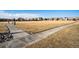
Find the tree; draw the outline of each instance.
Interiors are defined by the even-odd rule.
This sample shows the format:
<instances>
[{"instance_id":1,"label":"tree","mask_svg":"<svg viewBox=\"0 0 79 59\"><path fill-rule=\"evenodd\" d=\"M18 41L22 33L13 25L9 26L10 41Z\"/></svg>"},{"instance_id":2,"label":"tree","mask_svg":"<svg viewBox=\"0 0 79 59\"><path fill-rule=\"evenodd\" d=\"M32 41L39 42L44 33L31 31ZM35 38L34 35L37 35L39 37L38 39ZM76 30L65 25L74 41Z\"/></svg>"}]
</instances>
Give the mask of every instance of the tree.
<instances>
[{"instance_id":1,"label":"tree","mask_svg":"<svg viewBox=\"0 0 79 59\"><path fill-rule=\"evenodd\" d=\"M51 19L54 20L54 18Z\"/></svg>"},{"instance_id":2,"label":"tree","mask_svg":"<svg viewBox=\"0 0 79 59\"><path fill-rule=\"evenodd\" d=\"M73 17L73 21L76 21L75 17L74 19Z\"/></svg>"},{"instance_id":3,"label":"tree","mask_svg":"<svg viewBox=\"0 0 79 59\"><path fill-rule=\"evenodd\" d=\"M19 18L16 20L20 21L24 21L24 18Z\"/></svg>"},{"instance_id":4,"label":"tree","mask_svg":"<svg viewBox=\"0 0 79 59\"><path fill-rule=\"evenodd\" d=\"M41 17L39 17L40 22L42 20L44 19Z\"/></svg>"},{"instance_id":5,"label":"tree","mask_svg":"<svg viewBox=\"0 0 79 59\"><path fill-rule=\"evenodd\" d=\"M60 18L55 19L58 21L59 19Z\"/></svg>"}]
</instances>

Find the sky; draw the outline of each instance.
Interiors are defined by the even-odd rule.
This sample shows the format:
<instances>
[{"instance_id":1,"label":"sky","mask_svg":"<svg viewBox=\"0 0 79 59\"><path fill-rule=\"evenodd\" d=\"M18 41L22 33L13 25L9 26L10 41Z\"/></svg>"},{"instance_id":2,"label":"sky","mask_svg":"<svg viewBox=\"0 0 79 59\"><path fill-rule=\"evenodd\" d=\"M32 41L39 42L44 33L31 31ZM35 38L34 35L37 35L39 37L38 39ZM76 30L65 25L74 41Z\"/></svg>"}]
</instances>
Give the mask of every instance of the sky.
<instances>
[{"instance_id":1,"label":"sky","mask_svg":"<svg viewBox=\"0 0 79 59\"><path fill-rule=\"evenodd\" d=\"M28 18L41 17L50 17L48 18L53 17L78 17L79 15L79 10L0 10L0 18L17 18L21 17L24 18Z\"/></svg>"}]
</instances>

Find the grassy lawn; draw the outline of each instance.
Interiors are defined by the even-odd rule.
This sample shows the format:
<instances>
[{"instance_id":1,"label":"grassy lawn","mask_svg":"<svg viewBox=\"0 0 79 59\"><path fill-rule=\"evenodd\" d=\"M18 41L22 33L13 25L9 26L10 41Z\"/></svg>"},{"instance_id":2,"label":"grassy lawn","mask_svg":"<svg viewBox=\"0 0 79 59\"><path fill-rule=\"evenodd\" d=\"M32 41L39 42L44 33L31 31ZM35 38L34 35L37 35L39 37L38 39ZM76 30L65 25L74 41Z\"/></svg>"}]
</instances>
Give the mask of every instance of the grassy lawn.
<instances>
[{"instance_id":1,"label":"grassy lawn","mask_svg":"<svg viewBox=\"0 0 79 59\"><path fill-rule=\"evenodd\" d=\"M28 21L24 22L17 22L17 25L15 25L19 28L23 29L25 31L35 33L39 32L50 29L56 27L67 24L74 22L75 21Z\"/></svg>"},{"instance_id":2,"label":"grassy lawn","mask_svg":"<svg viewBox=\"0 0 79 59\"><path fill-rule=\"evenodd\" d=\"M32 45L31 45L27 47L34 48L48 48L46 47L53 48L51 47L56 48L69 48L67 47L72 48L77 48L75 47L79 48L79 23L78 23L74 25L73 26L60 31L52 35L51 35L45 39L42 40Z\"/></svg>"}]
</instances>

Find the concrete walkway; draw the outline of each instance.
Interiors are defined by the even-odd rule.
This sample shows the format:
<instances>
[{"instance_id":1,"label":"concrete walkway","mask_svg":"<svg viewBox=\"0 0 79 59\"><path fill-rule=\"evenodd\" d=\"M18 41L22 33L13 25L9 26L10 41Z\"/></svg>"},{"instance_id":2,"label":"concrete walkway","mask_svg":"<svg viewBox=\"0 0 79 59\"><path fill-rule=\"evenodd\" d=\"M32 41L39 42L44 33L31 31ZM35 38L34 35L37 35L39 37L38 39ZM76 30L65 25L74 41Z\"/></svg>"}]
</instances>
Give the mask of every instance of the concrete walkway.
<instances>
[{"instance_id":1,"label":"concrete walkway","mask_svg":"<svg viewBox=\"0 0 79 59\"><path fill-rule=\"evenodd\" d=\"M16 28L16 26L12 24L7 24L7 28L9 29L10 33L14 33L12 34L14 39L18 39L19 37L19 39L27 36L28 34L29 36L29 34L20 29Z\"/></svg>"},{"instance_id":2,"label":"concrete walkway","mask_svg":"<svg viewBox=\"0 0 79 59\"><path fill-rule=\"evenodd\" d=\"M15 33L17 34L12 34L14 38L13 40L5 42L1 45L1 47L12 48L17 48L26 47L39 41L51 35L52 34L53 34L61 30L71 26L75 24L75 23L67 25L66 25L52 29L38 33L34 34L31 35L27 33L22 30L18 29L13 25L12 24L8 24L7 26L10 30L11 33ZM19 33L16 33L17 32Z\"/></svg>"},{"instance_id":3,"label":"concrete walkway","mask_svg":"<svg viewBox=\"0 0 79 59\"><path fill-rule=\"evenodd\" d=\"M16 48L22 47L27 43L33 41L29 39L30 34L27 33L22 30L17 28L12 24L8 24L6 25L8 32L9 30L11 34L12 32L13 39L11 40L0 44L1 47L4 47L9 48L7 47L12 48L18 47Z\"/></svg>"}]
</instances>

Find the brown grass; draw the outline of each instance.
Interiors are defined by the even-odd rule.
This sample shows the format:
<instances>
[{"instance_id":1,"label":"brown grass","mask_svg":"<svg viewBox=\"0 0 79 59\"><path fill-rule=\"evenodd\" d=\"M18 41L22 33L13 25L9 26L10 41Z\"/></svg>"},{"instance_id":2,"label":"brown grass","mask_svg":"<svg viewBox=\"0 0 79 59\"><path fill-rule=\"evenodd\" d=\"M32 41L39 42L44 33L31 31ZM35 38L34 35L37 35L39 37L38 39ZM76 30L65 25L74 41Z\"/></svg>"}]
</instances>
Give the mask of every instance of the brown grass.
<instances>
[{"instance_id":1,"label":"brown grass","mask_svg":"<svg viewBox=\"0 0 79 59\"><path fill-rule=\"evenodd\" d=\"M34 33L42 31L47 30L51 28L52 28L63 25L68 24L73 22L75 21L20 21L22 22L17 22L17 25L16 26L21 29L25 31ZM7 22L0 22L0 32L6 31L5 30L5 26Z\"/></svg>"},{"instance_id":2,"label":"brown grass","mask_svg":"<svg viewBox=\"0 0 79 59\"><path fill-rule=\"evenodd\" d=\"M0 32L4 32L5 30L5 28L6 22L0 22Z\"/></svg>"},{"instance_id":3,"label":"brown grass","mask_svg":"<svg viewBox=\"0 0 79 59\"><path fill-rule=\"evenodd\" d=\"M56 48L64 48L62 47L66 48L70 47L69 48L75 47L74 48L76 47L79 48L79 24L75 24L77 25L74 25L71 27L60 31L52 35L51 35L45 39L42 40L32 45L28 46L30 48L48 48L46 47L53 48L51 47Z\"/></svg>"},{"instance_id":4,"label":"brown grass","mask_svg":"<svg viewBox=\"0 0 79 59\"><path fill-rule=\"evenodd\" d=\"M17 25L16 26L21 29L23 29L25 31L34 33L39 32L50 29L51 28L57 27L63 25L68 24L73 22L75 21L28 21L24 22L17 22Z\"/></svg>"}]
</instances>

